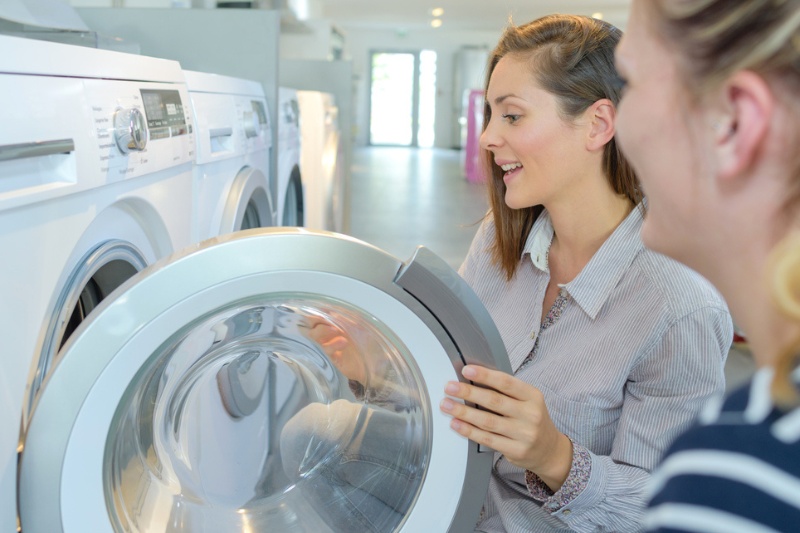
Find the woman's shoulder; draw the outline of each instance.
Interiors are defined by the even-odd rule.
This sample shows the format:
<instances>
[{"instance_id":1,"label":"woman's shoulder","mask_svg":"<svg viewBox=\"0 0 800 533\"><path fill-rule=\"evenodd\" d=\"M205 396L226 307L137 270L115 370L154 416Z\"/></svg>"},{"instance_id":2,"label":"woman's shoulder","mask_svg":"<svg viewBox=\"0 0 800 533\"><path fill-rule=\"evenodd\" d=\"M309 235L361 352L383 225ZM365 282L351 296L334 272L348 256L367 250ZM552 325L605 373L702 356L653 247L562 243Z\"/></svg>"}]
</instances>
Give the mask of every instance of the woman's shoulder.
<instances>
[{"instance_id":1,"label":"woman's shoulder","mask_svg":"<svg viewBox=\"0 0 800 533\"><path fill-rule=\"evenodd\" d=\"M698 424L675 441L667 454L672 455L699 450L713 450L723 453L739 454L758 458L779 468L788 468L800 476L800 408L785 410L776 408L772 401L770 388L772 373L768 370L761 370L754 375L753 379L732 392L715 406L709 406L706 412L702 413Z\"/></svg>"},{"instance_id":2,"label":"woman's shoulder","mask_svg":"<svg viewBox=\"0 0 800 533\"><path fill-rule=\"evenodd\" d=\"M485 214L478 224L479 224L476 234L476 240L480 239L484 242L489 243L493 242L496 234L496 226L491 211Z\"/></svg>"},{"instance_id":3,"label":"woman's shoulder","mask_svg":"<svg viewBox=\"0 0 800 533\"><path fill-rule=\"evenodd\" d=\"M647 248L643 248L636 258L635 265L651 290L655 291L677 315L684 315L703 308L710 308L728 312L727 306L722 296L712 284L697 272L677 261Z\"/></svg>"},{"instance_id":4,"label":"woman's shoulder","mask_svg":"<svg viewBox=\"0 0 800 533\"><path fill-rule=\"evenodd\" d=\"M672 531L680 520L693 522L701 518L730 525L729 530L750 531L754 524L766 524L778 531L795 531L800 519L800 500L797 496L800 485L800 410L783 411L773 408L769 398L769 387L764 388L765 380L757 374L752 382L732 393L719 409L715 421L696 425L675 440L650 480L651 501L645 521L649 530ZM675 513L679 506L683 514L679 518Z\"/></svg>"},{"instance_id":5,"label":"woman's shoulder","mask_svg":"<svg viewBox=\"0 0 800 533\"><path fill-rule=\"evenodd\" d=\"M480 224L477 230L464 260L459 270L459 274L472 284L478 283L480 279L498 277L499 268L493 263L492 248L495 238L495 226L493 218L490 214L486 214Z\"/></svg>"},{"instance_id":6,"label":"woman's shoulder","mask_svg":"<svg viewBox=\"0 0 800 533\"><path fill-rule=\"evenodd\" d=\"M777 441L767 425L722 423L695 427L677 439L658 468L654 471L650 481L651 500L645 518L647 530L665 531L684 530L676 526L681 522L697 525L702 522L724 525L719 531L757 531L756 524L766 524L775 531L795 531L800 520L800 501L797 496L800 485L800 443L788 444Z\"/></svg>"}]
</instances>

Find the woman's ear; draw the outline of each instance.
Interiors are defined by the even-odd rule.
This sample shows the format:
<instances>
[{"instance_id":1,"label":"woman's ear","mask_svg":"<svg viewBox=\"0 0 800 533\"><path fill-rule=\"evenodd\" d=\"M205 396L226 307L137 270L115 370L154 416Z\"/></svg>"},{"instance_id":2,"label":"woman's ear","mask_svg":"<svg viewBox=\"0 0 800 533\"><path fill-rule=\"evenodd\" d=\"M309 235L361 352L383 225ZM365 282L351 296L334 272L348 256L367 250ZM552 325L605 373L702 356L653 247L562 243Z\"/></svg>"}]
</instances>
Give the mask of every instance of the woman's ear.
<instances>
[{"instance_id":1,"label":"woman's ear","mask_svg":"<svg viewBox=\"0 0 800 533\"><path fill-rule=\"evenodd\" d=\"M590 122L589 133L586 146L589 151L595 151L604 149L605 145L610 142L615 133L615 128L616 110L614 104L608 99L600 99L587 109L586 115Z\"/></svg>"},{"instance_id":2,"label":"woman's ear","mask_svg":"<svg viewBox=\"0 0 800 533\"><path fill-rule=\"evenodd\" d=\"M756 158L768 135L775 105L775 98L769 86L761 76L751 71L741 71L732 75L721 87L725 116L716 122L714 143L717 161L718 177L726 181L734 179L754 164Z\"/></svg>"}]
</instances>

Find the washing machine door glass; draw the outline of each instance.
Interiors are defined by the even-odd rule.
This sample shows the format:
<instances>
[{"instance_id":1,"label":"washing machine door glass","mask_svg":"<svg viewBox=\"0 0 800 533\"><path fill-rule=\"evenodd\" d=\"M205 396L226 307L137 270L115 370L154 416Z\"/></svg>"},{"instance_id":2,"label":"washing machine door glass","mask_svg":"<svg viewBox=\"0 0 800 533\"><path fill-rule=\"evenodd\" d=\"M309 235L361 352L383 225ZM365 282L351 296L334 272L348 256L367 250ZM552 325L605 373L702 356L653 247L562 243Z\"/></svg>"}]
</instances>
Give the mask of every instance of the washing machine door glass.
<instances>
[{"instance_id":1,"label":"washing machine door glass","mask_svg":"<svg viewBox=\"0 0 800 533\"><path fill-rule=\"evenodd\" d=\"M114 417L106 449L104 471L110 513L119 531L148 531L169 529L169 524L180 524L183 530L236 531L396 531L419 493L430 452L430 402L419 394L425 386L408 349L389 328L364 311L341 301L309 293L274 293L231 305L188 325L177 339L159 348L132 381Z\"/></svg>"},{"instance_id":2,"label":"washing machine door glass","mask_svg":"<svg viewBox=\"0 0 800 533\"><path fill-rule=\"evenodd\" d=\"M459 369L468 362L510 371L500 336L475 295L446 264L422 248L407 264L355 239L297 228L240 231L177 255L138 274L103 301L68 341L35 404L20 460L19 489L20 521L25 532L271 531L311 533L465 531L474 526L488 484L492 455L449 429L450 419L437 409L447 380L463 380Z\"/></svg>"}]
</instances>

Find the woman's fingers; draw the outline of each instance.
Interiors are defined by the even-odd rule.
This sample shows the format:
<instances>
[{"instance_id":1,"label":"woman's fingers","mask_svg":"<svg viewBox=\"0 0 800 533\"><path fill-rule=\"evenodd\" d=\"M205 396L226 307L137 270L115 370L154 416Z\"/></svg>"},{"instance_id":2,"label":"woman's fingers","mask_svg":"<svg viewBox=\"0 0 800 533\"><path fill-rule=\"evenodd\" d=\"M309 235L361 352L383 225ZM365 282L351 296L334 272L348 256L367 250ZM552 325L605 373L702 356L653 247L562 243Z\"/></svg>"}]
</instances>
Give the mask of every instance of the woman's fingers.
<instances>
[{"instance_id":1,"label":"woman's fingers","mask_svg":"<svg viewBox=\"0 0 800 533\"><path fill-rule=\"evenodd\" d=\"M473 382L489 388L494 389L508 396L523 401L531 400L535 395L537 391L534 387L504 372L490 369L475 365L467 365L462 370L462 375L467 379Z\"/></svg>"},{"instance_id":2,"label":"woman's fingers","mask_svg":"<svg viewBox=\"0 0 800 533\"><path fill-rule=\"evenodd\" d=\"M454 401L449 398L445 398L440 405L441 409L455 418L477 428L494 433L508 435L510 428L509 420L505 417L489 411L474 408L459 402Z\"/></svg>"},{"instance_id":3,"label":"woman's fingers","mask_svg":"<svg viewBox=\"0 0 800 533\"><path fill-rule=\"evenodd\" d=\"M456 425L460 422L470 426L458 431L463 435L475 429L515 439L532 439L539 426L546 417L546 409L541 391L505 373L468 364L462 374L474 383L468 383L452 381L447 383L444 391L450 396L478 406L472 407L446 397L441 404L441 410L454 417ZM496 449L496 445L490 445Z\"/></svg>"},{"instance_id":4,"label":"woman's fingers","mask_svg":"<svg viewBox=\"0 0 800 533\"><path fill-rule=\"evenodd\" d=\"M481 428L470 423L461 418L452 418L450 424L451 428L464 437L472 441L497 451L505 454L514 445L514 441L503 434Z\"/></svg>"},{"instance_id":5,"label":"woman's fingers","mask_svg":"<svg viewBox=\"0 0 800 533\"><path fill-rule=\"evenodd\" d=\"M448 382L445 388L445 392L451 396L455 397L480 406L492 412L505 416L511 416L517 411L516 406L517 400L495 390L460 382Z\"/></svg>"}]
</instances>

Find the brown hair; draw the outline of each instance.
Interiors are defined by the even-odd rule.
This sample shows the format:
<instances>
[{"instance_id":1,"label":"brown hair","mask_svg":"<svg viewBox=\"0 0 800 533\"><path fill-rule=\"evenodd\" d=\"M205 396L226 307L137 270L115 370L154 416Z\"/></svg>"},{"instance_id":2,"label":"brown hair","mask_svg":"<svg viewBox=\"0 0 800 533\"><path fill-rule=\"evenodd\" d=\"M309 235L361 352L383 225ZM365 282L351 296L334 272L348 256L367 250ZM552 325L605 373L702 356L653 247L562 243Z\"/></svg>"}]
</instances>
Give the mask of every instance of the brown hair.
<instances>
[{"instance_id":1,"label":"brown hair","mask_svg":"<svg viewBox=\"0 0 800 533\"><path fill-rule=\"evenodd\" d=\"M655 11L658 29L670 47L678 51L681 58L679 65L692 95L699 98L737 71L749 70L760 74L789 108L798 105L794 101L800 86L800 0L658 0L652 3L648 0L647 4ZM797 365L800 345L799 341L787 347L777 361L772 393L779 406L787 407L800 404L800 396L791 379L791 372ZM800 321L800 293L796 290L800 283L800 274L792 268L774 268L772 283L773 293L781 310L795 320ZM788 261L800 268L800 239L791 236L774 252L776 264L784 264ZM786 182L791 191L787 194L786 211L799 208L800 199L800 159L795 159L792 179ZM794 123L800 124L799 113Z\"/></svg>"},{"instance_id":2,"label":"brown hair","mask_svg":"<svg viewBox=\"0 0 800 533\"><path fill-rule=\"evenodd\" d=\"M622 35L616 27L594 18L570 15L549 15L520 26L508 25L497 46L490 55L485 84L486 91L493 72L500 59L511 53L529 59L532 72L540 87L556 97L562 114L566 120L575 118L598 100L609 99L616 106L620 99L620 84L614 65L614 50ZM489 192L491 209L496 229L496 237L491 251L495 262L503 269L509 280L515 275L528 234L544 207L536 206L521 209L511 209L505 203L505 186L502 169L494 163L491 152L483 150L483 160L489 176ZM635 206L641 201L642 196L637 178L617 146L613 138L605 147L603 162L604 172L613 190L628 197ZM484 131L491 117L491 109L487 102L484 107Z\"/></svg>"}]
</instances>

